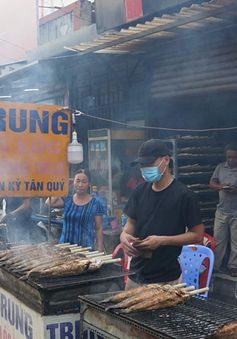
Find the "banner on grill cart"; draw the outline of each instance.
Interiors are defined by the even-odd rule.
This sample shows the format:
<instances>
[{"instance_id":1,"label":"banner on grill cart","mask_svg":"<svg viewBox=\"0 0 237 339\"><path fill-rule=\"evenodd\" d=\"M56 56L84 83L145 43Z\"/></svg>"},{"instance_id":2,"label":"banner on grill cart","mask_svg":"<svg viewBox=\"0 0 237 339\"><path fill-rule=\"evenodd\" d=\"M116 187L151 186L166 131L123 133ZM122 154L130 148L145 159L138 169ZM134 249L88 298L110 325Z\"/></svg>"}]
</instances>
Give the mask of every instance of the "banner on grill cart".
<instances>
[{"instance_id":1,"label":"banner on grill cart","mask_svg":"<svg viewBox=\"0 0 237 339\"><path fill-rule=\"evenodd\" d=\"M41 316L40 314L26 306L25 304L21 302L11 294L0 288L1 309L0 316L0 338L13 339L79 339L80 333L80 313L72 313L60 315Z\"/></svg>"},{"instance_id":2,"label":"banner on grill cart","mask_svg":"<svg viewBox=\"0 0 237 339\"><path fill-rule=\"evenodd\" d=\"M0 173L0 196L24 196L28 197L35 196L60 196L67 195L68 189L68 179L67 146L70 141L71 127L71 115L69 111L65 110L58 106L42 105L27 103L14 103L0 102L0 156L1 160Z\"/></svg>"}]
</instances>

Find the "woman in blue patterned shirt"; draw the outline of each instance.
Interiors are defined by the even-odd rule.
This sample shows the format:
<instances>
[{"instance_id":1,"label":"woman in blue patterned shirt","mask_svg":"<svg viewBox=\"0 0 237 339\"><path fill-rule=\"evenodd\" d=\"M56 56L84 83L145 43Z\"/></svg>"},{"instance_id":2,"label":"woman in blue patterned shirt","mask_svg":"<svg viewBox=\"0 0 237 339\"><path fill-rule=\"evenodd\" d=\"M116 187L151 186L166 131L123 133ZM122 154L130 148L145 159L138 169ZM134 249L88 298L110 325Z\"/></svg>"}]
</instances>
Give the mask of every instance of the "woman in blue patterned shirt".
<instances>
[{"instance_id":1,"label":"woman in blue patterned shirt","mask_svg":"<svg viewBox=\"0 0 237 339\"><path fill-rule=\"evenodd\" d=\"M71 196L65 198L53 197L51 201L51 207L64 207L64 219L62 233L59 242L64 243L68 242L72 244L77 244L86 247L91 247L100 251L103 251L103 221L102 216L106 213L100 200L94 197L89 194L90 176L88 171L84 170L79 170L75 175L73 184L75 193Z\"/></svg>"}]
</instances>

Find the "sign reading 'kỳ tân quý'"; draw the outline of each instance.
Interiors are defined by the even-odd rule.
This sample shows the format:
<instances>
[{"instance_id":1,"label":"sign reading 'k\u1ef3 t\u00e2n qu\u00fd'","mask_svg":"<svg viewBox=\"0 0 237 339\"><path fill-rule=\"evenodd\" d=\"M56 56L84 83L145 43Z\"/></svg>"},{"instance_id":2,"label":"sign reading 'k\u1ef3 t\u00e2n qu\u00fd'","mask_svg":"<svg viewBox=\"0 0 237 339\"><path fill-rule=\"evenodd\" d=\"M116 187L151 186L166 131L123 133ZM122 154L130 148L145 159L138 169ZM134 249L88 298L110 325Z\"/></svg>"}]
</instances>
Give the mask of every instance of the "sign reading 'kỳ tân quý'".
<instances>
[{"instance_id":1,"label":"sign reading 'k\u1ef3 t\u00e2n qu\u00fd'","mask_svg":"<svg viewBox=\"0 0 237 339\"><path fill-rule=\"evenodd\" d=\"M69 111L63 110L60 106L41 105L26 103L12 103L0 102L0 156L1 160L0 171L0 196L62 196L67 194L68 188L68 179L67 146L70 141L71 125L71 115Z\"/></svg>"}]
</instances>

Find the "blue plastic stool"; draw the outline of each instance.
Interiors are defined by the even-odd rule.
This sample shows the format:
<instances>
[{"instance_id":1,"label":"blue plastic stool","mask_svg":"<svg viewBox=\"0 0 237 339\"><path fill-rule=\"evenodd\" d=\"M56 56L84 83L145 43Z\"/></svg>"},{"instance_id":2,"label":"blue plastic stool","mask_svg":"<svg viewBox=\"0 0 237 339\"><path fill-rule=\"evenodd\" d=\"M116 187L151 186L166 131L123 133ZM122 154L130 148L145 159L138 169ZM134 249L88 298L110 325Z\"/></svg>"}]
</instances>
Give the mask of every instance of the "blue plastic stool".
<instances>
[{"instance_id":1,"label":"blue plastic stool","mask_svg":"<svg viewBox=\"0 0 237 339\"><path fill-rule=\"evenodd\" d=\"M212 274L214 262L214 255L213 251L209 248L202 245L186 245L182 247L182 251L179 257L182 273L182 282L187 283L188 286L193 285L196 289L200 288L199 281L199 277L202 272L204 267L203 262L206 258L209 260L208 271L205 287L209 287L210 282ZM208 297L208 291L199 296L206 298Z\"/></svg>"}]
</instances>

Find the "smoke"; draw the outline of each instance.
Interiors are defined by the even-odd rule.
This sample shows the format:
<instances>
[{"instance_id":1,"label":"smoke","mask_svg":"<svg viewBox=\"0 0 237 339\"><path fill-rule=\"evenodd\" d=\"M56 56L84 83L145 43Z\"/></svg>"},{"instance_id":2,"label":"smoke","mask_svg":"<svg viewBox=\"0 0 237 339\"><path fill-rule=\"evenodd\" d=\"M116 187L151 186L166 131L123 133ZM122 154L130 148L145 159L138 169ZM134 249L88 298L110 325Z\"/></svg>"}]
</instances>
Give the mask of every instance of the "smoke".
<instances>
[{"instance_id":1,"label":"smoke","mask_svg":"<svg viewBox=\"0 0 237 339\"><path fill-rule=\"evenodd\" d=\"M27 72L15 79L9 82L9 86L7 90L7 85L5 82L5 92L11 95L13 97L9 101L20 102L28 102L46 104L56 104L64 106L65 86L65 80L63 76L63 69L58 69L54 62L39 62L41 63L32 64L29 68ZM37 91L32 91L29 89L37 89ZM57 94L55 98L55 91Z\"/></svg>"},{"instance_id":2,"label":"smoke","mask_svg":"<svg viewBox=\"0 0 237 339\"><path fill-rule=\"evenodd\" d=\"M0 50L1 48L0 57L0 64L12 63L13 61L22 60L26 58L26 54L25 53L27 49L32 48L36 46L36 8L35 1L29 0L10 0L8 1L5 0L1 1L0 20Z\"/></svg>"},{"instance_id":3,"label":"smoke","mask_svg":"<svg viewBox=\"0 0 237 339\"><path fill-rule=\"evenodd\" d=\"M151 78L151 111L149 125L170 128L185 128L190 129L230 127L236 125L237 120L234 116L234 105L229 105L228 102L235 102L234 93L235 79L230 75L234 72L231 63L235 59L232 47L235 38L229 31L221 26L216 26L211 30L203 32L197 29L189 33L182 33L181 28L175 37L168 42L161 43L156 54L156 60ZM175 132L154 132L161 136L172 136ZM189 132L185 132L181 134L192 134ZM229 132L224 134L227 138ZM225 116L222 114L225 110Z\"/></svg>"}]
</instances>

